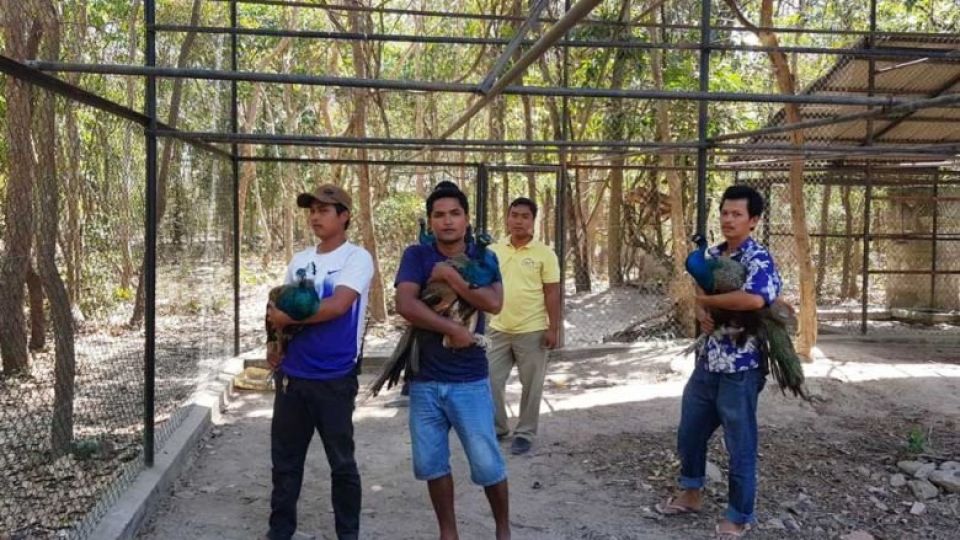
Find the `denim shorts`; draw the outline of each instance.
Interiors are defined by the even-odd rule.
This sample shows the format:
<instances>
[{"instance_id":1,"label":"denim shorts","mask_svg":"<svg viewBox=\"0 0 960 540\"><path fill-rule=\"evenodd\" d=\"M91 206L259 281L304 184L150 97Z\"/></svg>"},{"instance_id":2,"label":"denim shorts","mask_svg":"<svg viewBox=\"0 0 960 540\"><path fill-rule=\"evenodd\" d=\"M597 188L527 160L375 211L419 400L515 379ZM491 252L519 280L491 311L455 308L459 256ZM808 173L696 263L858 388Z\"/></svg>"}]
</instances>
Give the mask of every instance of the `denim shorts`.
<instances>
[{"instance_id":1,"label":"denim shorts","mask_svg":"<svg viewBox=\"0 0 960 540\"><path fill-rule=\"evenodd\" d=\"M472 483L486 487L500 483L507 478L506 464L500 451L494 428L494 410L490 385L488 378L473 382L455 383L431 381L412 381L410 387L410 404L409 421L412 447L414 474L418 480L432 480L451 474L449 434L451 427L456 431L469 463Z\"/></svg>"}]
</instances>

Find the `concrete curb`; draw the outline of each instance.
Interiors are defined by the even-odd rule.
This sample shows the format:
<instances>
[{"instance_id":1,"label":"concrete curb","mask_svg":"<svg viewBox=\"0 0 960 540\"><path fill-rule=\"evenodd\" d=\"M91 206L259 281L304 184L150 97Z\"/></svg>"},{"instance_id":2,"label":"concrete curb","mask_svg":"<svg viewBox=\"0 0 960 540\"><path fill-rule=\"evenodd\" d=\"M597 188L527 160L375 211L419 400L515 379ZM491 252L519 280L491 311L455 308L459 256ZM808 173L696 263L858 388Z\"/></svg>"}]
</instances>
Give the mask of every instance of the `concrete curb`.
<instances>
[{"instance_id":1,"label":"concrete curb","mask_svg":"<svg viewBox=\"0 0 960 540\"><path fill-rule=\"evenodd\" d=\"M167 494L180 474L188 467L199 440L220 416L222 410L228 402L232 391L232 377L243 370L243 357L234 357L225 361L219 370L202 383L185 406L184 419L170 435L155 456L154 466L140 471L131 485L127 487L117 501L99 521L96 527L88 537L98 540L128 540L134 537L157 509L158 504Z\"/></svg>"}]
</instances>

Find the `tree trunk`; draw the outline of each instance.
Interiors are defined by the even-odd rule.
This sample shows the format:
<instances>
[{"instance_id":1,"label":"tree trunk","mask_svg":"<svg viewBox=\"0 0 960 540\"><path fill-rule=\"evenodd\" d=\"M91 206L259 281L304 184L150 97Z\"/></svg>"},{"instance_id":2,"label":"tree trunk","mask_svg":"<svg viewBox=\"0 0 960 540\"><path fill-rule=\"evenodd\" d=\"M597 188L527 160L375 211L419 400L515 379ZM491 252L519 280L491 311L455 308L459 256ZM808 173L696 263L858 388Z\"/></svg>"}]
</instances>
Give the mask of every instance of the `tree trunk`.
<instances>
[{"instance_id":1,"label":"tree trunk","mask_svg":"<svg viewBox=\"0 0 960 540\"><path fill-rule=\"evenodd\" d=\"M30 264L31 245L33 236L33 191L35 174L31 141L32 87L24 81L10 77L5 80L7 151L8 172L6 189L5 214L6 230L4 240L6 252L0 263L0 313L4 313L4 322L0 326L0 355L2 359L4 376L28 369L29 364L24 313L24 285ZM39 28L29 15L28 8L8 2L2 2L2 10L5 54L19 62L35 58Z\"/></svg>"},{"instance_id":2,"label":"tree trunk","mask_svg":"<svg viewBox=\"0 0 960 540\"><path fill-rule=\"evenodd\" d=\"M489 186L489 191L486 195L489 202L488 228L496 234L501 228L506 210L506 204L501 207L500 202L507 200L509 193L504 191L501 198L496 197L496 182L491 179ZM505 109L502 95L496 98L488 109L488 136L490 140L498 141L504 139L504 119ZM504 164L504 153L498 152L493 154L497 164Z\"/></svg>"},{"instance_id":3,"label":"tree trunk","mask_svg":"<svg viewBox=\"0 0 960 540\"><path fill-rule=\"evenodd\" d=\"M686 275L684 263L688 249L688 235L683 200L683 180L676 169L676 154L662 153L657 157L667 182L670 211L670 231L672 274L669 289L682 330L686 336L693 337L696 331L694 312L694 292L691 281ZM657 142L672 142L671 119L668 102L660 100L655 103L657 138ZM651 67L655 90L663 90L663 55L661 50L652 50L651 55ZM661 43L660 29L650 29L651 43Z\"/></svg>"},{"instance_id":4,"label":"tree trunk","mask_svg":"<svg viewBox=\"0 0 960 540\"><path fill-rule=\"evenodd\" d=\"M607 255L607 270L610 287L622 286L624 281L622 255L621 250L623 242L622 226L623 170L625 159L622 155L617 155L611 161L612 168L609 175L610 189L606 251ZM606 140L622 140L626 139L625 110L627 100L617 99L612 101L609 114L605 121ZM618 89L622 87L628 71L627 61L631 51L625 48L618 48L614 56L612 72L611 89ZM623 0L619 20L620 24L613 38L620 40L629 39L630 31L626 24L629 20L631 0Z\"/></svg>"},{"instance_id":5,"label":"tree trunk","mask_svg":"<svg viewBox=\"0 0 960 540\"><path fill-rule=\"evenodd\" d=\"M553 188L547 187L544 190L544 197L541 210L540 223L540 240L546 244L551 245L556 244L552 234L553 212L554 199L553 194Z\"/></svg>"},{"instance_id":6,"label":"tree trunk","mask_svg":"<svg viewBox=\"0 0 960 540\"><path fill-rule=\"evenodd\" d=\"M39 155L37 174L41 209L37 243L38 272L49 302L55 341L54 400L51 427L51 450L56 457L69 453L73 435L73 407L75 387L76 361L74 351L74 332L69 295L57 267L56 250L59 222L59 190L56 161L56 103L54 95L48 92L39 92L37 104L37 148ZM46 0L44 14L44 35L43 58L49 61L58 61L60 49L60 28L56 8L50 0Z\"/></svg>"},{"instance_id":7,"label":"tree trunk","mask_svg":"<svg viewBox=\"0 0 960 540\"><path fill-rule=\"evenodd\" d=\"M847 298L855 299L860 297L860 292L859 287L862 279L863 263L862 259L863 245L862 241L853 242L850 268L851 269L847 293Z\"/></svg>"},{"instance_id":8,"label":"tree trunk","mask_svg":"<svg viewBox=\"0 0 960 540\"><path fill-rule=\"evenodd\" d=\"M66 150L66 154L68 161L68 170L66 176L67 185L66 192L77 195L67 198L67 212L64 262L66 267L67 287L72 305L79 305L81 298L81 293L83 250L82 234L83 226L80 206L81 200L80 194L84 187L80 178L80 153L82 146L80 139L76 116L77 112L76 104L71 100L65 100L66 129L68 146Z\"/></svg>"},{"instance_id":9,"label":"tree trunk","mask_svg":"<svg viewBox=\"0 0 960 540\"><path fill-rule=\"evenodd\" d=\"M569 237L568 241L574 256L574 273L575 289L578 294L592 291L592 279L590 273L588 242L586 227L583 223L582 214L580 210L579 175L573 175L573 181L567 181L567 197L568 229Z\"/></svg>"},{"instance_id":10,"label":"tree trunk","mask_svg":"<svg viewBox=\"0 0 960 540\"><path fill-rule=\"evenodd\" d=\"M162 144L163 146L159 163L157 177L157 224L158 230L163 220L167 202L166 189L174 149L179 143L173 139L168 137ZM172 129L177 128L185 79L179 78L173 80L170 108L166 124ZM129 322L130 326L137 326L142 323L144 314L144 296L143 263L141 263L140 279L138 284L134 310ZM196 39L197 32L188 32L185 37L180 49L176 68L186 68L191 50ZM200 20L201 6L201 0L194 0L190 20L190 26L197 26Z\"/></svg>"},{"instance_id":11,"label":"tree trunk","mask_svg":"<svg viewBox=\"0 0 960 540\"><path fill-rule=\"evenodd\" d=\"M821 235L818 241L818 264L816 270L816 286L815 293L818 301L822 299L823 282L826 275L826 268L828 263L827 246L827 234L830 228L829 223L829 210L832 188L830 184L823 185L823 192L820 216L820 224L819 231Z\"/></svg>"},{"instance_id":12,"label":"tree trunk","mask_svg":"<svg viewBox=\"0 0 960 540\"><path fill-rule=\"evenodd\" d=\"M296 216L295 201L294 197L296 181L296 164L290 163L286 164L279 164L281 168L280 175L281 184L282 240L285 260L290 261L293 255L294 233L294 221ZM291 85L284 85L283 90L284 118L284 129L286 133L298 133L300 117L294 106ZM291 157L295 156L295 150L291 148L285 148L286 157ZM289 69L289 54L285 68Z\"/></svg>"},{"instance_id":13,"label":"tree trunk","mask_svg":"<svg viewBox=\"0 0 960 540\"><path fill-rule=\"evenodd\" d=\"M82 283L84 214L89 215L82 211L82 194L85 188L80 175L81 170L80 153L82 148L77 121L77 104L71 100L65 100L64 105L65 121L68 143L65 149L67 164L65 179L65 192L74 194L66 200L67 211L63 255L64 263L66 267L66 285L71 305L78 306L81 300ZM66 32L73 35L72 41L67 48L68 52L66 62L82 62L82 52L85 46L85 34L88 26L86 14L86 2L78 2L69 7L76 17ZM75 85L79 84L81 73L68 73L63 75L68 82Z\"/></svg>"},{"instance_id":14,"label":"tree trunk","mask_svg":"<svg viewBox=\"0 0 960 540\"><path fill-rule=\"evenodd\" d=\"M850 294L851 274L851 264L853 241L851 237L853 233L853 220L851 204L851 191L850 186L843 186L841 189L841 198L844 215L844 226L845 236L843 242L843 248L841 274L840 299L844 300L854 297Z\"/></svg>"},{"instance_id":15,"label":"tree trunk","mask_svg":"<svg viewBox=\"0 0 960 540\"><path fill-rule=\"evenodd\" d=\"M497 220L498 228L502 228L504 237L508 234L505 222L505 218L508 212L509 206L512 199L510 193L510 179L509 172L505 171L503 173L503 187L501 203L501 210L500 214L495 214L493 218Z\"/></svg>"},{"instance_id":16,"label":"tree trunk","mask_svg":"<svg viewBox=\"0 0 960 540\"><path fill-rule=\"evenodd\" d=\"M526 140L534 140L532 113L529 95L521 95L521 101L523 109L524 125L524 136ZM527 173L527 197L533 201L537 201L536 179L536 173L532 171ZM533 165L533 157L532 150L528 149L525 153L525 160L528 165ZM544 219L541 215L540 220Z\"/></svg>"},{"instance_id":17,"label":"tree trunk","mask_svg":"<svg viewBox=\"0 0 960 540\"><path fill-rule=\"evenodd\" d=\"M817 314L816 277L811 258L809 233L806 226L806 209L803 191L804 169L805 162L802 157L795 157L790 160L789 179L789 189L791 205L791 223L799 274L800 303L798 317L798 333L796 347L797 353L809 361L817 337ZM767 54L773 66L773 70L779 91L783 94L791 95L795 94L795 81L786 56L779 48L779 42L775 33L759 28L746 19L735 0L725 0L742 24L750 29L758 38L762 46L772 49ZM773 27L774 0L762 0L760 11L760 27L765 28ZM799 123L801 119L799 108L796 103L787 103L784 107L788 124ZM791 142L797 146L802 146L805 139L804 130L795 130L791 132Z\"/></svg>"},{"instance_id":18,"label":"tree trunk","mask_svg":"<svg viewBox=\"0 0 960 540\"><path fill-rule=\"evenodd\" d=\"M379 323L385 321L387 316L385 294L380 268L376 238L374 227L371 196L371 182L369 165L363 163L358 166L360 213L363 243L373 259L374 275L371 283L368 307L371 318ZM358 89L353 91L354 114L353 119L354 137L366 137L367 101L368 96L366 92ZM367 56L361 42L353 41L352 46L352 54L356 78L367 78ZM351 32L369 31L364 15L352 11L349 16ZM368 156L366 148L361 146L357 151L359 160L367 161ZM358 5L355 0L350 4Z\"/></svg>"},{"instance_id":19,"label":"tree trunk","mask_svg":"<svg viewBox=\"0 0 960 540\"><path fill-rule=\"evenodd\" d=\"M412 97L415 106L414 121L414 137L419 138L425 138L426 132L425 101L428 96L415 94ZM415 169L415 187L418 197L425 198L428 192L427 179L427 172L425 168L418 165ZM424 17L414 17L414 27L416 35L425 35L426 33ZM414 80L422 80L422 75L423 62L414 59ZM416 51L416 56L421 56L426 48L426 44L418 43L413 45ZM427 5L425 0L420 0L418 9L427 10Z\"/></svg>"},{"instance_id":20,"label":"tree trunk","mask_svg":"<svg viewBox=\"0 0 960 540\"><path fill-rule=\"evenodd\" d=\"M610 287L617 287L622 286L624 282L623 265L621 249L623 240L622 225L623 170L624 160L623 156L617 156L610 161L614 167L610 173L610 189L608 219L607 246L607 270Z\"/></svg>"},{"instance_id":21,"label":"tree trunk","mask_svg":"<svg viewBox=\"0 0 960 540\"><path fill-rule=\"evenodd\" d=\"M121 265L120 286L126 289L130 287L134 273L134 260L131 246L133 242L133 216L131 200L131 187L134 171L133 134L136 128L128 125L124 127L123 152L123 177L120 182L118 225L119 240L118 245L121 252ZM139 11L141 0L133 0L128 21L127 54L127 62L133 65L136 61L136 54L138 42L138 31ZM135 85L137 81L132 77L127 77L125 81L126 89L126 103L127 107L134 109L136 96Z\"/></svg>"},{"instance_id":22,"label":"tree trunk","mask_svg":"<svg viewBox=\"0 0 960 540\"><path fill-rule=\"evenodd\" d=\"M29 300L30 312L30 334L29 349L32 351L39 351L45 348L45 333L46 329L44 307L44 297L40 277L33 268L29 268L26 281Z\"/></svg>"}]
</instances>

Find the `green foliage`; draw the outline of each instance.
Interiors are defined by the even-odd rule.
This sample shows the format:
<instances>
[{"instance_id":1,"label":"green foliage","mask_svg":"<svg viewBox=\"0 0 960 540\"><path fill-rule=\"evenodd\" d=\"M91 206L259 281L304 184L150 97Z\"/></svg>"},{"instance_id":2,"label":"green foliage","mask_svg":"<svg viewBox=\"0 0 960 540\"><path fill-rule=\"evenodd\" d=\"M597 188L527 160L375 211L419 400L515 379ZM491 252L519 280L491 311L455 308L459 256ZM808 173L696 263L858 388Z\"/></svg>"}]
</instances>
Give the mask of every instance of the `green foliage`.
<instances>
[{"instance_id":1,"label":"green foliage","mask_svg":"<svg viewBox=\"0 0 960 540\"><path fill-rule=\"evenodd\" d=\"M907 435L907 452L911 454L919 454L925 451L928 441L923 429L919 426L914 426Z\"/></svg>"},{"instance_id":2,"label":"green foliage","mask_svg":"<svg viewBox=\"0 0 960 540\"><path fill-rule=\"evenodd\" d=\"M135 290L130 287L125 287L119 286L114 288L112 297L115 302L129 302L133 300L135 295Z\"/></svg>"},{"instance_id":3,"label":"green foliage","mask_svg":"<svg viewBox=\"0 0 960 540\"><path fill-rule=\"evenodd\" d=\"M269 282L269 276L264 275L262 272L255 271L248 267L241 265L240 270L240 280L241 286L257 286Z\"/></svg>"},{"instance_id":4,"label":"green foliage","mask_svg":"<svg viewBox=\"0 0 960 540\"><path fill-rule=\"evenodd\" d=\"M140 246L143 220L144 154L139 130L90 108L72 107L77 119L80 193L66 193L80 200L74 224L63 214L62 236L68 229L82 231L81 305L89 315L132 303L129 288L118 283L122 242ZM232 224L232 180L228 163L178 143L175 149L166 194L167 209L160 230L163 264L178 264L176 254L206 255L230 240L226 233ZM246 199L244 241L258 250L282 248L282 207L296 191L330 179L356 189L357 167L261 164ZM364 45L372 78L477 82L483 77L499 53L497 47L373 42ZM352 88L264 85L259 117L249 130L255 133L284 133L289 116L299 119L298 134L346 135L354 114ZM131 1L87 0L85 41L78 45L76 2L63 4L63 60L111 64L142 63L142 4L136 19L133 59L127 55ZM465 108L465 96L385 91L367 95L367 132L370 137L435 136ZM245 36L240 41L240 69L350 77L356 75L351 41L292 39L284 55L274 54L280 38ZM381 273L388 283L403 247L414 240L422 203L414 194L413 175L373 166L371 180ZM615 105L610 100L569 99L573 132L579 140L651 140L656 136L657 122L651 101L625 100ZM616 60L626 65L622 88L652 89L651 50L575 47L567 49L571 87L609 88ZM882 0L877 4L881 31L960 31L960 3L940 0ZM777 92L769 60L764 53L716 51L711 55L711 92ZM369 14L369 30L379 33L511 37L517 24L474 19L448 20ZM808 0L800 12L795 3L778 3L775 26L867 29L866 1ZM344 12L240 3L240 23L243 27L335 31L350 24ZM185 129L229 131L229 83L186 81L178 124ZM766 124L781 106L744 103L711 103L709 134L754 129ZM699 85L698 50L663 51L663 85L667 91L696 91ZM136 83L128 99L126 78L85 75L76 78L82 87L140 110L143 103L143 85ZM229 38L199 34L187 62L190 67L225 69L229 64ZM650 28L612 25L578 25L569 33L572 40L621 40L650 43ZM645 3L632 1L630 19L695 25L701 3L683 0L662 11L647 13ZM673 138L681 142L696 139L697 103L676 101L668 103ZM841 47L855 45L857 37L784 32L777 36L785 46ZM796 55L796 78L802 91L836 61L836 55ZM559 85L561 51L553 48L544 56L545 75L538 63L526 71L524 85ZM356 149L263 148L257 149L258 156L354 157ZM525 126L520 97L508 96L504 100L505 139L523 139ZM534 138L554 138L548 104L560 101L531 96ZM194 0L174 0L158 3L158 24L187 24ZM164 33L158 37L158 64L175 65L185 33ZM509 5L469 0L456 0L444 9L476 13L508 13ZM229 3L202 2L201 25L226 26ZM580 200L587 209L596 207L603 178L585 173ZM668 43L698 43L700 36L696 28L670 28L657 37ZM481 113L456 137L483 139L490 137L487 113ZM717 32L710 37L718 44L757 44L749 32ZM0 132L0 217L3 209L7 170L6 131ZM522 157L437 152L431 158L520 161ZM159 109L163 121L168 117L173 80L159 79ZM620 15L621 2L605 2L590 16L614 22ZM60 156L69 149L65 100L59 100ZM256 85L239 84L240 110L247 111ZM727 5L716 3L715 23L737 24ZM260 285L266 279L246 267L240 276L244 286ZM758 2L740 2L747 17L756 23ZM3 90L7 80L0 78L0 121L7 117ZM836 195L829 212L830 224L840 224ZM714 173L710 185L725 185L732 178ZM350 234L359 241L361 224L358 214ZM371 150L370 158L404 157ZM817 202L807 210L813 222L819 214ZM555 154L535 154L534 161L553 160ZM424 125L413 123L419 103ZM692 165L689 156L677 156L679 165ZM60 157L59 170L67 172L68 163ZM463 182L470 172L452 172ZM634 162L654 163L654 159L632 158ZM513 177L511 188L524 184Z\"/></svg>"},{"instance_id":5,"label":"green foliage","mask_svg":"<svg viewBox=\"0 0 960 540\"><path fill-rule=\"evenodd\" d=\"M422 198L411 192L396 192L378 205L375 212L378 247L381 254L391 254L386 257L381 257L381 272L387 282L391 281L396 271L399 261L399 256L407 246L417 242L418 219L425 214Z\"/></svg>"}]
</instances>

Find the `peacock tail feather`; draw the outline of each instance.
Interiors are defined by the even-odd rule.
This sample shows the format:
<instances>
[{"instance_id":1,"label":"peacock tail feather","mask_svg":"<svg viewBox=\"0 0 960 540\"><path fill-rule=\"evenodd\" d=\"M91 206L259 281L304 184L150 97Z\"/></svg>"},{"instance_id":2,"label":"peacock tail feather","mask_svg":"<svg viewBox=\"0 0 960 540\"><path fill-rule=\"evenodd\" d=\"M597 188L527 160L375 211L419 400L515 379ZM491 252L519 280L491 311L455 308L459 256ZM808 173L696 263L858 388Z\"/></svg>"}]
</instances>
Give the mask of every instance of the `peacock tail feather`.
<instances>
[{"instance_id":1,"label":"peacock tail feather","mask_svg":"<svg viewBox=\"0 0 960 540\"><path fill-rule=\"evenodd\" d=\"M766 344L764 351L767 357L770 370L784 395L788 389L795 397L799 397L807 401L812 401L805 386L805 379L802 366L802 360L796 352L787 328L770 316L762 318L764 339L760 340Z\"/></svg>"}]
</instances>

